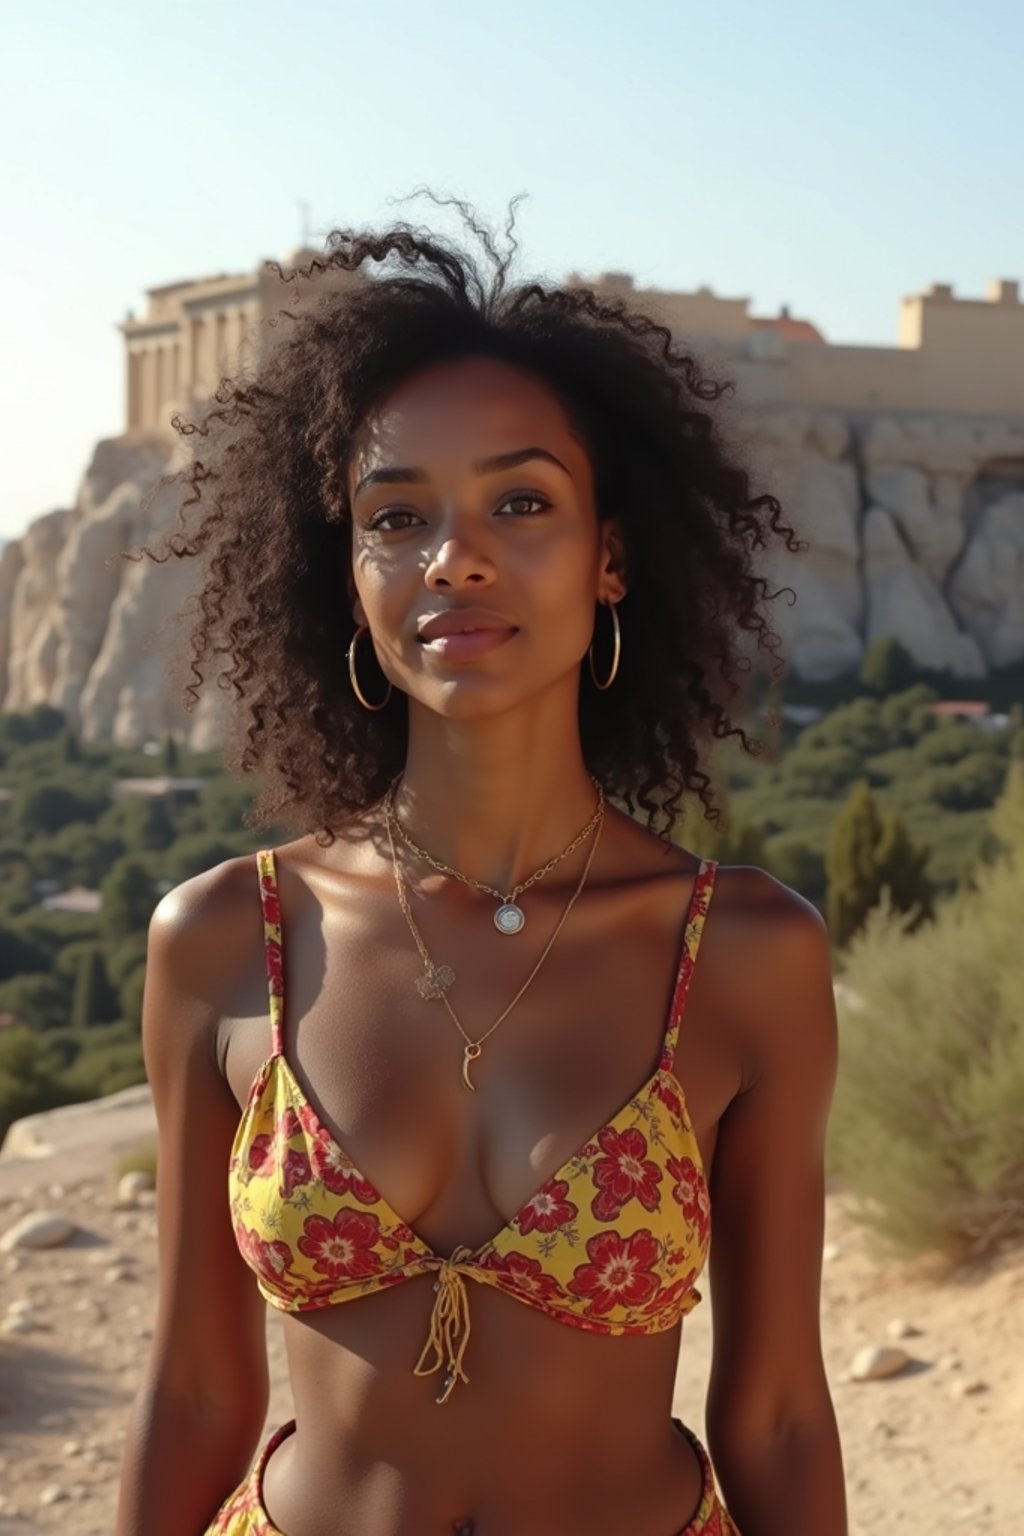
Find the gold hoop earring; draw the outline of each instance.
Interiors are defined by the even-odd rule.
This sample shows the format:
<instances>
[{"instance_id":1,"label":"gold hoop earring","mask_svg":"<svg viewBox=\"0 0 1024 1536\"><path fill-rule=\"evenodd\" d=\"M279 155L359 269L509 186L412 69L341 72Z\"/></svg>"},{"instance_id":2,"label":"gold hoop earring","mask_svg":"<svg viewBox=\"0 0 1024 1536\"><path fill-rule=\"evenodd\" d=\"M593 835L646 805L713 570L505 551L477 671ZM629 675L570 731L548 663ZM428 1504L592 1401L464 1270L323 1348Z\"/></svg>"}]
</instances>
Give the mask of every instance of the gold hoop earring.
<instances>
[{"instance_id":1,"label":"gold hoop earring","mask_svg":"<svg viewBox=\"0 0 1024 1536\"><path fill-rule=\"evenodd\" d=\"M593 639L588 650L588 658L591 676L595 686L602 692L610 687L618 672L621 650L621 631L616 604L610 602L605 605L610 611L614 629L614 644L612 666L607 679L603 682L599 682L594 669L593 646Z\"/></svg>"},{"instance_id":2,"label":"gold hoop earring","mask_svg":"<svg viewBox=\"0 0 1024 1536\"><path fill-rule=\"evenodd\" d=\"M389 679L387 692L382 702L378 704L371 704L365 697L360 688L356 677L355 664L355 651L357 643L364 633L369 633L369 625L363 624L358 627L351 641L347 651L348 667L351 684L355 694L360 703L368 710L376 712L384 708L390 700L393 686Z\"/></svg>"}]
</instances>

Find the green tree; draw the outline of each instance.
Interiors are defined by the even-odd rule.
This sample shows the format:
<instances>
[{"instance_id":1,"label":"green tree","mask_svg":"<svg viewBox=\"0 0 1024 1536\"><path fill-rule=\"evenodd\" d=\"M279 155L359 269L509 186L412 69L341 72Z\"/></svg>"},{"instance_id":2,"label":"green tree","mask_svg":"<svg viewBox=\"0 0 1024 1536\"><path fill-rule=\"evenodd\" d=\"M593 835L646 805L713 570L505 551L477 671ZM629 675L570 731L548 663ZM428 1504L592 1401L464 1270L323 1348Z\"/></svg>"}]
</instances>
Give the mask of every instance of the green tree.
<instances>
[{"instance_id":1,"label":"green tree","mask_svg":"<svg viewBox=\"0 0 1024 1536\"><path fill-rule=\"evenodd\" d=\"M45 956L38 945L12 927L0 924L0 982L24 972L41 970L45 963Z\"/></svg>"},{"instance_id":2,"label":"green tree","mask_svg":"<svg viewBox=\"0 0 1024 1536\"><path fill-rule=\"evenodd\" d=\"M102 932L107 939L116 941L148 928L149 921L157 902L152 875L147 865L139 858L127 855L115 862L101 884L102 905L100 915Z\"/></svg>"},{"instance_id":3,"label":"green tree","mask_svg":"<svg viewBox=\"0 0 1024 1536\"><path fill-rule=\"evenodd\" d=\"M844 946L861 925L867 913L877 903L879 892L876 864L876 853L882 830L875 799L867 782L862 780L854 786L833 825L826 852L827 900L827 919L836 946Z\"/></svg>"},{"instance_id":4,"label":"green tree","mask_svg":"<svg viewBox=\"0 0 1024 1536\"><path fill-rule=\"evenodd\" d=\"M118 809L118 828L128 849L149 852L158 852L170 847L177 835L176 823L164 796L126 796Z\"/></svg>"},{"instance_id":5,"label":"green tree","mask_svg":"<svg viewBox=\"0 0 1024 1536\"><path fill-rule=\"evenodd\" d=\"M96 795L81 792L68 784L60 782L32 782L23 786L15 795L12 807L14 823L22 834L30 838L42 834L50 834L73 822L92 820L101 808Z\"/></svg>"},{"instance_id":6,"label":"green tree","mask_svg":"<svg viewBox=\"0 0 1024 1536\"><path fill-rule=\"evenodd\" d=\"M11 868L4 869L0 897L0 918L11 917L32 909L36 904L36 897L31 867L23 860Z\"/></svg>"},{"instance_id":7,"label":"green tree","mask_svg":"<svg viewBox=\"0 0 1024 1536\"><path fill-rule=\"evenodd\" d=\"M62 711L42 703L27 712L13 711L4 713L0 720L0 740L14 744L24 744L55 739L66 725L66 718Z\"/></svg>"},{"instance_id":8,"label":"green tree","mask_svg":"<svg viewBox=\"0 0 1024 1536\"><path fill-rule=\"evenodd\" d=\"M211 780L204 786L199 799L199 806L202 814L204 827L211 833L237 834L245 830L243 818L253 803L253 794L250 786L225 777Z\"/></svg>"},{"instance_id":9,"label":"green tree","mask_svg":"<svg viewBox=\"0 0 1024 1536\"><path fill-rule=\"evenodd\" d=\"M119 1016L119 1000L109 981L102 953L96 945L83 948L79 956L71 1010L71 1025L77 1029L85 1029L97 1024L113 1022Z\"/></svg>"},{"instance_id":10,"label":"green tree","mask_svg":"<svg viewBox=\"0 0 1024 1536\"><path fill-rule=\"evenodd\" d=\"M78 763L82 761L82 751L77 733L69 727L62 732L60 739L60 751L64 761L70 763Z\"/></svg>"},{"instance_id":11,"label":"green tree","mask_svg":"<svg viewBox=\"0 0 1024 1536\"><path fill-rule=\"evenodd\" d=\"M928 848L920 849L913 844L899 815L891 812L883 824L871 788L863 779L854 787L832 828L826 853L827 911L830 930L837 947L844 947L863 924L868 913L878 904L883 890L888 888L894 910L914 914L913 926L931 915L934 891L925 870L930 854Z\"/></svg>"},{"instance_id":12,"label":"green tree","mask_svg":"<svg viewBox=\"0 0 1024 1536\"><path fill-rule=\"evenodd\" d=\"M168 852L166 864L168 876L175 884L182 882L208 870L227 859L238 856L242 850L225 837L205 834L197 834L186 838L180 838Z\"/></svg>"},{"instance_id":13,"label":"green tree","mask_svg":"<svg viewBox=\"0 0 1024 1536\"><path fill-rule=\"evenodd\" d=\"M892 907L901 913L916 913L915 919L908 925L908 932L934 915L935 888L926 870L930 857L930 848L912 843L900 814L892 812L886 817L876 852L876 863L880 890L889 889Z\"/></svg>"},{"instance_id":14,"label":"green tree","mask_svg":"<svg viewBox=\"0 0 1024 1536\"><path fill-rule=\"evenodd\" d=\"M27 1028L15 1025L0 1030L0 1144L14 1121L49 1106L57 1095L48 1052L39 1037Z\"/></svg>"},{"instance_id":15,"label":"green tree","mask_svg":"<svg viewBox=\"0 0 1024 1536\"><path fill-rule=\"evenodd\" d=\"M899 640L891 636L883 636L876 640L865 652L859 671L859 680L862 686L871 693L882 696L900 692L910 687L914 681L917 669L911 656Z\"/></svg>"},{"instance_id":16,"label":"green tree","mask_svg":"<svg viewBox=\"0 0 1024 1536\"><path fill-rule=\"evenodd\" d=\"M180 764L180 753L177 741L169 732L164 739L162 755L162 763L165 773L173 776L179 772Z\"/></svg>"},{"instance_id":17,"label":"green tree","mask_svg":"<svg viewBox=\"0 0 1024 1536\"><path fill-rule=\"evenodd\" d=\"M40 1032L63 1027L68 1024L69 990L62 977L35 973L27 973L14 976L0 983L0 1018L6 1018L9 1025L21 1025ZM6 1032L0 1029L0 1039Z\"/></svg>"},{"instance_id":18,"label":"green tree","mask_svg":"<svg viewBox=\"0 0 1024 1536\"><path fill-rule=\"evenodd\" d=\"M121 1018L131 1024L137 1029L141 1029L142 1008L146 975L146 969L143 965L130 972L120 986L119 995L119 1014Z\"/></svg>"}]
</instances>

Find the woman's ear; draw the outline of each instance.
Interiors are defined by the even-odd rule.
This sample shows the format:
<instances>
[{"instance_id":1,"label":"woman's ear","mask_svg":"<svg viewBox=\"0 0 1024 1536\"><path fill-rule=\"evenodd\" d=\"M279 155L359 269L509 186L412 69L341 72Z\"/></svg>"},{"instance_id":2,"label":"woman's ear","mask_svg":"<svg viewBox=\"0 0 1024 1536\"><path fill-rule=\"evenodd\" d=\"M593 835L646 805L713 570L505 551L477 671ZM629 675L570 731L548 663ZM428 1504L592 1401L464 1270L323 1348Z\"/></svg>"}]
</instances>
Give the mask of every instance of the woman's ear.
<instances>
[{"instance_id":1,"label":"woman's ear","mask_svg":"<svg viewBox=\"0 0 1024 1536\"><path fill-rule=\"evenodd\" d=\"M627 592L625 550L620 524L614 519L607 519L602 528L602 546L598 593L599 600L606 602L619 602Z\"/></svg>"}]
</instances>

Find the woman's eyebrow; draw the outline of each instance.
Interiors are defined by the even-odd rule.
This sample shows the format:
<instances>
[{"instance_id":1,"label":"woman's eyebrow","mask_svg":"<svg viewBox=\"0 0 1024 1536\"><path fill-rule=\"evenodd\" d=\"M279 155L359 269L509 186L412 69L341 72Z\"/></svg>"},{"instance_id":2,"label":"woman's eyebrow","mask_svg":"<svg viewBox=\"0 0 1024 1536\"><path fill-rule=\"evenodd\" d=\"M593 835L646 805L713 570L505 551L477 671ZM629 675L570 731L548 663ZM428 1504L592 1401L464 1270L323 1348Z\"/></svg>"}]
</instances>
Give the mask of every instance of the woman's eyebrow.
<instances>
[{"instance_id":1,"label":"woman's eyebrow","mask_svg":"<svg viewBox=\"0 0 1024 1536\"><path fill-rule=\"evenodd\" d=\"M571 473L565 464L549 451L541 447L533 446L492 456L476 462L471 466L477 475L499 472L537 458L549 462L571 477ZM404 483L427 484L431 478L423 468L401 467L384 467L370 470L360 478L353 493L353 498L373 484L387 484Z\"/></svg>"}]
</instances>

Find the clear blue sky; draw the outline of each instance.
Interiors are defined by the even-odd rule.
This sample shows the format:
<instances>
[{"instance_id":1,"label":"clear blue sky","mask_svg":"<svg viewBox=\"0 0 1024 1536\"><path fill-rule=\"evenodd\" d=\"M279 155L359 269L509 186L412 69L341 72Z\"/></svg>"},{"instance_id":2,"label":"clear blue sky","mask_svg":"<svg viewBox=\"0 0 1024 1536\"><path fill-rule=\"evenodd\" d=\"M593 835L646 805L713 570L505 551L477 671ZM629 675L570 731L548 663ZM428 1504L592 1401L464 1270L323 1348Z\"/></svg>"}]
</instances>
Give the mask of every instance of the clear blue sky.
<instances>
[{"instance_id":1,"label":"clear blue sky","mask_svg":"<svg viewBox=\"0 0 1024 1536\"><path fill-rule=\"evenodd\" d=\"M294 8L262 0L90 0L8 0L0 9L0 148L5 166L0 204L4 280L2 536L18 535L35 515L71 503L94 442L123 428L123 358L117 323L150 286L282 257L300 241L304 199L313 234L402 212L429 222L432 207L422 199L395 211L387 203L422 183L469 199L489 222L501 226L510 197L526 192L518 213L522 268L558 278L570 270L630 269L641 284L688 288L707 281L719 294L749 296L757 313L787 303L819 324L830 340L895 343L899 296L939 279L978 296L991 276L1023 277L1024 9L1017 0L864 0L840 7L823 0L519 0L513 5L464 0L313 0Z\"/></svg>"}]
</instances>

